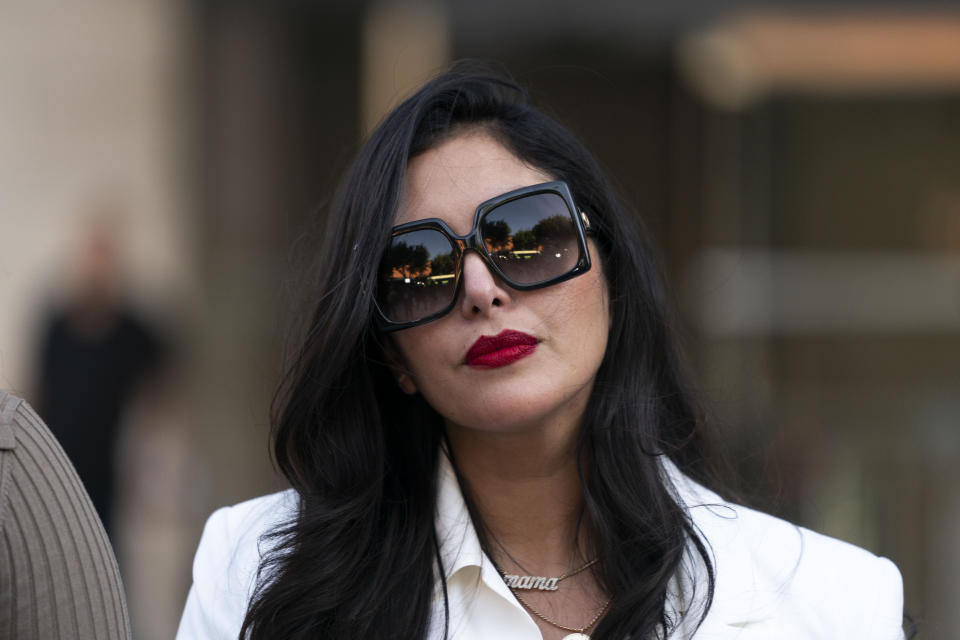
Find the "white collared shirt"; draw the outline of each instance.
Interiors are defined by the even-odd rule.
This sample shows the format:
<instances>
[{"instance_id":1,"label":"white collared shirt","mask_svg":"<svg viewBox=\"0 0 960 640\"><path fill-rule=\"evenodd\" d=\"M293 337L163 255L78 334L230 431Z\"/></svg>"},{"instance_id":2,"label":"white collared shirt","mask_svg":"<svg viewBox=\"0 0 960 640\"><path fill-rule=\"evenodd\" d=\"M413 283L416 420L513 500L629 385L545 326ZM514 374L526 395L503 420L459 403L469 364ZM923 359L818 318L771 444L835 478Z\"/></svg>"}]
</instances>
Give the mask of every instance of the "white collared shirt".
<instances>
[{"instance_id":1,"label":"white collared shirt","mask_svg":"<svg viewBox=\"0 0 960 640\"><path fill-rule=\"evenodd\" d=\"M688 509L694 523L710 547L717 585L709 612L698 629L702 601L681 577L674 580L667 606L692 611L669 639L722 640L897 640L901 639L902 582L894 563L853 546L793 525L771 516L729 503L682 475L666 458L663 473L676 490L675 498ZM193 579L176 640L237 639L264 549L259 537L296 514L297 496L290 490L217 510L207 521L193 564ZM450 463L441 455L436 524L449 601L449 638L453 640L542 640L538 626L507 587L480 545ZM434 604L430 640L443 638L444 606L441 585L434 586ZM706 573L693 552L688 557L700 596L706 587Z\"/></svg>"}]
</instances>

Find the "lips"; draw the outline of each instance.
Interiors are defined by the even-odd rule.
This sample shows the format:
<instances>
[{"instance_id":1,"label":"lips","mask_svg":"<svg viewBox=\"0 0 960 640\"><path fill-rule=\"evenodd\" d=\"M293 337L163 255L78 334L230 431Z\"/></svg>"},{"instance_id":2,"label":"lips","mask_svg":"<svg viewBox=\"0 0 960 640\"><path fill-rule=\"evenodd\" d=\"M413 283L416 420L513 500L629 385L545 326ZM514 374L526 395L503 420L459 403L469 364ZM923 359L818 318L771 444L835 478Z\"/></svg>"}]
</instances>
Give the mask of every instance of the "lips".
<instances>
[{"instance_id":1,"label":"lips","mask_svg":"<svg viewBox=\"0 0 960 640\"><path fill-rule=\"evenodd\" d=\"M533 353L537 347L537 338L522 332L510 330L505 330L496 336L481 336L468 350L465 357L465 361L468 366L480 368L495 368L508 365Z\"/></svg>"}]
</instances>

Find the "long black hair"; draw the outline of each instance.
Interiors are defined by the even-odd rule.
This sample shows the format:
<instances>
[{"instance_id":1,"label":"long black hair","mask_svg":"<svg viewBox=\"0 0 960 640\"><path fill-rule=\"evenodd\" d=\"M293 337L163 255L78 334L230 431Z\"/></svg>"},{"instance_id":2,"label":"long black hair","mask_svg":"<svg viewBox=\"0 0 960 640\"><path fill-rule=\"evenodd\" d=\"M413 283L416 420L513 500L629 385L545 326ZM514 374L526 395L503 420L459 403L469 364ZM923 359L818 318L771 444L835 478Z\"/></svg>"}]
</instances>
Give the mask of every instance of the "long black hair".
<instances>
[{"instance_id":1,"label":"long black hair","mask_svg":"<svg viewBox=\"0 0 960 640\"><path fill-rule=\"evenodd\" d=\"M402 194L408 160L466 129L479 127L524 161L569 184L578 205L589 212L610 294L610 334L581 430L578 452L581 464L584 511L599 560L594 569L596 578L613 600L592 636L596 638L665 638L683 615L667 607L668 584L692 553L707 569L701 595L709 607L714 579L709 553L663 479L659 456L668 455L681 469L701 479L705 474L701 421L671 331L664 290L653 254L635 218L615 194L595 159L570 132L530 105L526 92L510 80L475 63L460 63L431 81L393 110L364 143L330 205L320 256L319 280L313 284L316 301L309 328L274 401L274 458L300 497L297 518L270 534L273 544L260 565L257 584L241 629L241 638L425 638L429 624L435 581L443 575L434 525L436 471L443 438L443 421L421 396L403 395L384 360L384 340L372 323L377 268Z\"/></svg>"}]
</instances>

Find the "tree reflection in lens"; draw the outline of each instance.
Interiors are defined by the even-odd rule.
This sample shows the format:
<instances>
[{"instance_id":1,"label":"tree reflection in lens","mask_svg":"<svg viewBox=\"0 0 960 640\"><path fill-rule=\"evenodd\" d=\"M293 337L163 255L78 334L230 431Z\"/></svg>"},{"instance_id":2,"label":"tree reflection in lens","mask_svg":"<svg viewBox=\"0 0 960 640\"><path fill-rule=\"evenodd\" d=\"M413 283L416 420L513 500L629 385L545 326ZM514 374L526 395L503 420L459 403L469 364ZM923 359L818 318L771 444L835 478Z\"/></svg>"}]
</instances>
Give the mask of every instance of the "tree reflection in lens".
<instances>
[{"instance_id":1,"label":"tree reflection in lens","mask_svg":"<svg viewBox=\"0 0 960 640\"><path fill-rule=\"evenodd\" d=\"M554 215L538 220L531 228L518 230L502 244L500 250L491 252L498 265L509 278L520 284L531 284L548 280L568 271L574 267L579 255L579 249L575 227L570 215Z\"/></svg>"},{"instance_id":2,"label":"tree reflection in lens","mask_svg":"<svg viewBox=\"0 0 960 640\"><path fill-rule=\"evenodd\" d=\"M394 238L381 263L376 302L386 317L395 322L409 322L440 311L450 303L455 289L455 251L446 236L435 230L421 230L404 234Z\"/></svg>"}]
</instances>

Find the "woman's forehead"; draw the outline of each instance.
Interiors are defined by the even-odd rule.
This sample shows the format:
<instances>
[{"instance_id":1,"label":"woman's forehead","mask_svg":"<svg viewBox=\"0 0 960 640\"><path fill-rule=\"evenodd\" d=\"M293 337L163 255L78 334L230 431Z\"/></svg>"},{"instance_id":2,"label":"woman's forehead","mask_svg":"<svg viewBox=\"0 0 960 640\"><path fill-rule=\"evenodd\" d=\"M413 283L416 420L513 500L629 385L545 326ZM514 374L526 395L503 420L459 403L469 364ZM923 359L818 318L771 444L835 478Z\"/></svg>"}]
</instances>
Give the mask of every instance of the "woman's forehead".
<instances>
[{"instance_id":1,"label":"woman's forehead","mask_svg":"<svg viewBox=\"0 0 960 640\"><path fill-rule=\"evenodd\" d=\"M408 165L405 189L397 214L395 224L433 217L443 219L459 234L467 233L471 227L476 207L481 203L500 194L525 186L553 180L548 174L525 163L492 137L484 132L470 132L455 137L411 159Z\"/></svg>"}]
</instances>

